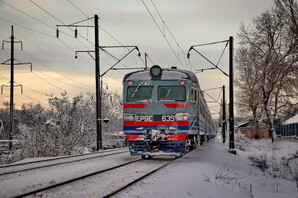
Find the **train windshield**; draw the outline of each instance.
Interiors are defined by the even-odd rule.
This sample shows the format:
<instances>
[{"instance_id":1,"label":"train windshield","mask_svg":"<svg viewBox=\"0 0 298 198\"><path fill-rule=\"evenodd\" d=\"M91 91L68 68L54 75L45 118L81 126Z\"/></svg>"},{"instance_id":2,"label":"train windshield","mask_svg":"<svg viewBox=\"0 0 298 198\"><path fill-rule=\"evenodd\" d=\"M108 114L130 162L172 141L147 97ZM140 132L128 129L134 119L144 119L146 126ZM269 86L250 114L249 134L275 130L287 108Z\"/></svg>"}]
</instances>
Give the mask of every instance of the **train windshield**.
<instances>
[{"instance_id":1,"label":"train windshield","mask_svg":"<svg viewBox=\"0 0 298 198\"><path fill-rule=\"evenodd\" d=\"M183 86L160 86L158 89L159 100L167 100L184 101L186 98L185 87Z\"/></svg>"},{"instance_id":2,"label":"train windshield","mask_svg":"<svg viewBox=\"0 0 298 198\"><path fill-rule=\"evenodd\" d=\"M127 94L127 101L131 102L132 101L148 100L152 98L152 94L153 88L152 86L142 86L138 85L140 86L132 86L128 87Z\"/></svg>"}]
</instances>

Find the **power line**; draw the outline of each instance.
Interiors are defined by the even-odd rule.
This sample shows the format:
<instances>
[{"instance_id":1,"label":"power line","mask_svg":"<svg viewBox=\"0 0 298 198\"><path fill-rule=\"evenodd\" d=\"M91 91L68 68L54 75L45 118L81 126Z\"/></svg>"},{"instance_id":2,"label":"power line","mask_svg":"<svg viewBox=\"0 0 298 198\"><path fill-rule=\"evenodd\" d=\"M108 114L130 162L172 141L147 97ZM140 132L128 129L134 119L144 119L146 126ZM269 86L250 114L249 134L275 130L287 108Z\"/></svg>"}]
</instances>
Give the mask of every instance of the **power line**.
<instances>
[{"instance_id":1,"label":"power line","mask_svg":"<svg viewBox=\"0 0 298 198\"><path fill-rule=\"evenodd\" d=\"M16 10L29 17L47 26L51 28L53 28L53 27L46 23L34 17L19 9L15 7L10 4L9 4L2 0L0 0L2 2L8 6Z\"/></svg>"},{"instance_id":2,"label":"power line","mask_svg":"<svg viewBox=\"0 0 298 198\"><path fill-rule=\"evenodd\" d=\"M56 20L66 26L67 25L64 23L52 14L42 7L36 3L32 0L28 0L40 9ZM118 59L113 55L105 50L101 48L102 50L103 51L118 61L120 60ZM87 41L93 45L94 45L94 44L84 37L82 35L78 34L79 36ZM79 40L77 40L87 48L89 49L91 48L89 48L83 43ZM73 30L69 27L67 26L70 30L75 31ZM86 16L88 15L83 14ZM123 66L123 63L119 63L122 64ZM75 6L76 8L78 7L76 6ZM73 2L72 4L74 5ZM82 12L81 9L80 11ZM126 67L125 64L124 66Z\"/></svg>"},{"instance_id":3,"label":"power line","mask_svg":"<svg viewBox=\"0 0 298 198\"><path fill-rule=\"evenodd\" d=\"M157 22L154 17L150 11L148 7L145 3L144 0L142 0L143 4L147 10L154 22L158 28L161 34L162 34L168 45L171 49L173 53L177 59L180 63L183 68L185 69L184 65L183 64L180 59L171 45L163 32Z\"/></svg>"},{"instance_id":4,"label":"power line","mask_svg":"<svg viewBox=\"0 0 298 198\"><path fill-rule=\"evenodd\" d=\"M42 80L56 88L64 92L65 91L67 90L64 90L57 86L48 81L40 76L34 72L32 72L33 74Z\"/></svg>"},{"instance_id":5,"label":"power line","mask_svg":"<svg viewBox=\"0 0 298 198\"><path fill-rule=\"evenodd\" d=\"M65 24L61 21L56 17L40 6L33 1L31 0L29 0L29 1L39 8L45 12L53 18L60 22L60 23Z\"/></svg>"},{"instance_id":6,"label":"power line","mask_svg":"<svg viewBox=\"0 0 298 198\"><path fill-rule=\"evenodd\" d=\"M14 24L28 30L44 35L49 37L54 38L56 39L57 38L53 36L36 30L27 27L11 21L3 18L1 17L0 16L0 20L13 24ZM66 43L59 39L60 43L61 42L68 48L72 51L75 51L70 47L66 44ZM27 38L24 39L26 39L30 42L32 43L40 49L42 49L43 51L43 49L39 47ZM61 75L60 73L54 70L49 67L48 68ZM117 60L118 60L115 56L111 55L111 56ZM29 16L30 16L30 17L35 19L35 18L27 14L25 15ZM23 12L18 9L15 10L17 10L23 13L25 12ZM88 48L87 46L80 41L80 42ZM47 24L47 25L48 26L52 28L51 26ZM86 59L82 58L84 60L87 62ZM72 37L71 35L67 34L67 35ZM44 24L45 24L47 23L42 22ZM52 16L51 13L50 16ZM38 20L40 22L42 21ZM12 7L14 6L9 6ZM19 31L18 33L20 34ZM48 11L47 13L49 13ZM69 77L68 79L70 79ZM71 80L73 80L72 78Z\"/></svg>"},{"instance_id":7,"label":"power line","mask_svg":"<svg viewBox=\"0 0 298 198\"><path fill-rule=\"evenodd\" d=\"M50 29L55 29L55 28L48 24L36 18L13 6L1 0L1 1L13 9L33 19L46 26L52 28ZM2 20L9 23L15 24L23 28L52 38L56 38L54 36L35 30L13 22L9 20L2 18L0 18ZM42 10L50 16L54 18L56 20L62 23L64 23L56 17L45 9L40 6L36 3L34 1L30 0L31 4L32 3L40 9ZM79 82L66 76L54 70L46 65L42 63L44 65L48 68L64 77L69 79L70 80ZM111 36L113 39L122 44L122 43L105 30L102 28L104 32ZM63 43L66 47L72 51L74 51L71 47L61 40L59 38L59 41ZM120 60L114 56L104 50L106 53L116 60ZM35 44L31 41L30 42L32 43L40 49L42 49L40 47ZM86 59L82 58L84 60L88 63L90 64ZM76 5L75 7L82 12ZM116 71L118 72L122 74L124 74L120 71ZM79 40L82 44L86 46L86 45ZM70 36L72 36L66 33L65 33L66 35ZM108 75L106 76L108 76L112 78L112 76ZM48 77L53 79L54 78L50 77L47 75ZM83 37L85 40L89 40L87 39ZM72 30L73 29L69 28L70 29ZM89 43L91 42L89 41L88 41ZM122 63L121 63L122 65L124 64ZM89 86L87 85L86 85L84 86Z\"/></svg>"},{"instance_id":8,"label":"power line","mask_svg":"<svg viewBox=\"0 0 298 198\"><path fill-rule=\"evenodd\" d=\"M56 73L72 81L89 87L89 85L86 85L76 80L64 75L43 63L33 57L29 54L25 52L24 53L33 59L37 60L39 62L46 67ZM27 38L26 39L23 35L23 37L35 46L46 53L51 56L56 60L57 60L56 56L50 55L52 54L48 52L44 49L40 47L36 44ZM72 68L66 64L62 62L64 65L72 69L74 68ZM84 73L88 75L91 75L87 73L82 71L82 73ZM85 87L84 89L86 89Z\"/></svg>"},{"instance_id":9,"label":"power line","mask_svg":"<svg viewBox=\"0 0 298 198\"><path fill-rule=\"evenodd\" d=\"M99 28L114 40L122 46L126 46L122 43L111 34L106 30L102 27L100 26ZM86 17L89 18L87 14L86 14L77 6L72 2L70 0L66 0L81 13ZM144 63L144 60L140 58L143 63ZM129 50L128 48L127 50Z\"/></svg>"},{"instance_id":10,"label":"power line","mask_svg":"<svg viewBox=\"0 0 298 198\"><path fill-rule=\"evenodd\" d=\"M24 52L27 56L31 57L31 58L36 60L49 69L63 77L68 79L72 81L83 85L88 87L89 88L79 87L81 86L72 85L68 83L66 83L56 78L54 78L48 75L43 72L40 72L42 71L36 69L37 71L50 78L56 81L58 81L63 84L70 86L79 88L84 89L91 90L90 86L88 85L86 85L78 81L68 77L63 74L62 74L59 72L50 67L36 59L29 54L25 52ZM52 56L52 55L42 48L37 45L27 38L24 38L30 42L34 45L41 50L46 52L47 54ZM64 65L68 66L67 64ZM55 57L54 57L55 59L57 58Z\"/></svg>"},{"instance_id":11,"label":"power line","mask_svg":"<svg viewBox=\"0 0 298 198\"><path fill-rule=\"evenodd\" d=\"M19 24L3 18L1 17L0 16L0 20L7 22L11 24L13 24L21 27L28 30L41 34L52 38L56 38L55 37L46 33L41 32L37 30L35 30L31 28L29 28L25 26Z\"/></svg>"},{"instance_id":12,"label":"power line","mask_svg":"<svg viewBox=\"0 0 298 198\"><path fill-rule=\"evenodd\" d=\"M178 48L180 49L184 56L183 56L186 61L186 56L187 56L185 52L183 50L178 42L171 31L167 25L165 21L158 10L154 2L152 1L154 0L151 0L152 3L155 9L159 16L162 21L162 22L165 26L168 31L173 39L176 43ZM190 64L189 66L191 71L192 71L192 68ZM186 65L188 65L187 62Z\"/></svg>"},{"instance_id":13,"label":"power line","mask_svg":"<svg viewBox=\"0 0 298 198\"><path fill-rule=\"evenodd\" d=\"M74 4L69 0L67 1L71 4L85 16L88 18L89 18L83 11Z\"/></svg>"}]
</instances>

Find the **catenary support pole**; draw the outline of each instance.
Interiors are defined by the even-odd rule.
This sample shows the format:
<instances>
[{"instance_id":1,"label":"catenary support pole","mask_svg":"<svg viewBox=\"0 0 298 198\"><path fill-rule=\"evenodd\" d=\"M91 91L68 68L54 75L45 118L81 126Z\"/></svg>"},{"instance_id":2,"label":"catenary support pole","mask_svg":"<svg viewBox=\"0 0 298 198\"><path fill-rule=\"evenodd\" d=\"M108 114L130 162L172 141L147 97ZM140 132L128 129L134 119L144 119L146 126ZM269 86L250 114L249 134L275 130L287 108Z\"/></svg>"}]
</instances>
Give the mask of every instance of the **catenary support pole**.
<instances>
[{"instance_id":1,"label":"catenary support pole","mask_svg":"<svg viewBox=\"0 0 298 198\"><path fill-rule=\"evenodd\" d=\"M14 37L13 26L11 26L11 60L10 67L11 65L10 78L10 125L9 140L10 140L9 144L9 148L12 149L12 137L13 133L14 119Z\"/></svg>"},{"instance_id":2,"label":"catenary support pole","mask_svg":"<svg viewBox=\"0 0 298 198\"><path fill-rule=\"evenodd\" d=\"M223 143L225 143L226 139L226 112L225 97L225 85L223 85L223 101L222 106L223 118L222 131Z\"/></svg>"},{"instance_id":3,"label":"catenary support pole","mask_svg":"<svg viewBox=\"0 0 298 198\"><path fill-rule=\"evenodd\" d=\"M236 154L236 150L234 148L234 88L233 83L234 79L233 62L233 37L229 37L229 48L230 46L229 53L229 152L235 154Z\"/></svg>"},{"instance_id":4,"label":"catenary support pole","mask_svg":"<svg viewBox=\"0 0 298 198\"><path fill-rule=\"evenodd\" d=\"M101 128L102 124L101 113L101 103L100 76L100 68L99 49L99 39L98 18L99 20L98 15L95 15L94 17L95 39L95 63L96 87L96 122L97 140L97 150L103 149L102 148L102 132Z\"/></svg>"}]
</instances>

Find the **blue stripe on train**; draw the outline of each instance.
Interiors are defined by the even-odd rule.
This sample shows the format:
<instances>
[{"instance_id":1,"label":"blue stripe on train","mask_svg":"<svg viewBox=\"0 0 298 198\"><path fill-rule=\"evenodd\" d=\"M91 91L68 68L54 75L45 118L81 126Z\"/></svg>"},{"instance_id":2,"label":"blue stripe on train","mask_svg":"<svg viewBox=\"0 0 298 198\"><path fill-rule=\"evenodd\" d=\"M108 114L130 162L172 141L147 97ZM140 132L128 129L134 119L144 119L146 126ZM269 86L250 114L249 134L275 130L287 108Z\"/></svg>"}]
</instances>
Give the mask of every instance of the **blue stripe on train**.
<instances>
[{"instance_id":1,"label":"blue stripe on train","mask_svg":"<svg viewBox=\"0 0 298 198\"><path fill-rule=\"evenodd\" d=\"M138 127L132 126L125 126L124 125L123 130L137 130L137 128L142 128L142 130L153 129L168 130L169 130L169 127L165 126L150 126L146 127L148 126L141 127L137 126ZM174 127L178 129L176 130L188 130L191 128L188 126L180 126L176 127L176 126Z\"/></svg>"},{"instance_id":2,"label":"blue stripe on train","mask_svg":"<svg viewBox=\"0 0 298 198\"><path fill-rule=\"evenodd\" d=\"M183 133L179 132L180 133L172 132L166 132L166 135L186 135L189 133L185 132L181 132ZM125 132L125 135L144 135L147 133L143 133L129 132Z\"/></svg>"}]
</instances>

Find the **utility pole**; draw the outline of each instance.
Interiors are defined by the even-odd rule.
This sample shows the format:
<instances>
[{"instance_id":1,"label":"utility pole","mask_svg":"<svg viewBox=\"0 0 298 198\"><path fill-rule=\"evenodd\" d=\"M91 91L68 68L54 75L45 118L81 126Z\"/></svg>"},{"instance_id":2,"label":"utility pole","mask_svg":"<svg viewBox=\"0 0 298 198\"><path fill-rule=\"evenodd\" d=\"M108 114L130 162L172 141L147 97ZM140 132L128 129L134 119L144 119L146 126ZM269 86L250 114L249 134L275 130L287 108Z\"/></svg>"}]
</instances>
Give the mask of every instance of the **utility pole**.
<instances>
[{"instance_id":1,"label":"utility pole","mask_svg":"<svg viewBox=\"0 0 298 198\"><path fill-rule=\"evenodd\" d=\"M225 97L225 85L223 85L223 101L222 106L223 118L222 122L223 120L222 124L223 122L222 127L222 131L223 143L225 143L226 137L226 112Z\"/></svg>"},{"instance_id":2,"label":"utility pole","mask_svg":"<svg viewBox=\"0 0 298 198\"><path fill-rule=\"evenodd\" d=\"M11 64L10 79L10 127L9 140L12 141L13 128L14 124L14 106L13 108L14 102L14 37L13 26L11 26L11 59L10 59L11 61L10 66ZM9 148L12 149L12 142L9 142Z\"/></svg>"},{"instance_id":3,"label":"utility pole","mask_svg":"<svg viewBox=\"0 0 298 198\"><path fill-rule=\"evenodd\" d=\"M233 153L231 154L236 154L236 150L234 148L234 89L233 80L234 82L233 65L233 38L231 35L228 40L214 42L196 45L191 46L189 50L188 49L187 58L191 57L190 56L190 51L193 50L195 51L206 60L216 68L220 70L223 74L229 77L229 148L228 152ZM197 50L193 47L196 47L210 45L217 44L219 43L226 43L226 45L218 62L215 64ZM228 44L229 44L229 75L221 69L218 66L218 64ZM209 68L207 69L211 69L213 68Z\"/></svg>"},{"instance_id":4,"label":"utility pole","mask_svg":"<svg viewBox=\"0 0 298 198\"><path fill-rule=\"evenodd\" d=\"M234 85L233 87L234 81L233 61L233 36L229 37L229 148L228 152L233 153L231 154L236 154L236 150L234 148Z\"/></svg>"},{"instance_id":5,"label":"utility pole","mask_svg":"<svg viewBox=\"0 0 298 198\"><path fill-rule=\"evenodd\" d=\"M95 75L96 95L96 135L97 133L96 142L96 147L97 151L103 149L102 140L102 121L108 122L107 121L107 119L102 119L102 78L106 73L112 69L116 70L115 66L120 62L135 49L139 51L137 46L100 46L99 43L99 27L98 23L99 19L98 15L94 15L94 17L74 23L70 25L57 25L57 30L56 35L58 39L59 35L59 32L58 27L76 27L74 28L83 27L94 27L95 37L95 49L94 51L90 50L84 51L76 51L75 54L75 58L78 58L77 53L80 52L87 52L95 61ZM127 53L124 57L117 61L115 64L102 74L100 74L100 58L99 51L100 49L104 51L105 52L104 48L116 48L118 47L133 47L133 49ZM91 19L94 19L94 26L82 25L77 25L77 24ZM95 58L91 55L91 51L95 53ZM75 37L77 37L77 28L75 31ZM140 57L140 52L139 55Z\"/></svg>"},{"instance_id":6,"label":"utility pole","mask_svg":"<svg viewBox=\"0 0 298 198\"><path fill-rule=\"evenodd\" d=\"M95 15L94 18L95 37L95 70L96 76L96 114L97 142L97 150L99 150L103 148L102 145L102 124L101 103L102 103L100 79L100 68L99 49L99 40L98 21L98 15Z\"/></svg>"},{"instance_id":7,"label":"utility pole","mask_svg":"<svg viewBox=\"0 0 298 198\"><path fill-rule=\"evenodd\" d=\"M78 31L77 30L78 27L94 27L95 47L94 51L76 51L76 55L75 58L77 58L77 52L87 52L95 61L95 77L96 101L96 105L95 109L96 113L96 135L97 133L96 142L96 146L97 150L103 149L102 148L102 128L101 130L102 124L101 111L101 107L100 80L100 69L99 42L99 35L98 22L99 18L98 15L94 15L94 17L92 18L88 18L84 20L74 23L70 25L57 25L57 31L56 35L58 39L59 35L59 32L58 27L75 27L75 37L77 38ZM94 26L84 25L79 25L77 24L88 20L92 20L90 19L94 19ZM90 53L90 52L94 52L95 54L95 59Z\"/></svg>"},{"instance_id":8,"label":"utility pole","mask_svg":"<svg viewBox=\"0 0 298 198\"><path fill-rule=\"evenodd\" d=\"M11 56L10 60L8 60L0 64L7 65L9 64L8 62L10 62L10 83L9 81L10 93L10 122L9 141L9 148L12 149L12 139L14 123L14 87L21 87L21 93L23 93L22 85L20 84L16 84L15 86L14 77L14 65L21 65L30 64L31 66L31 72L32 70L32 64L30 63L15 63L14 54L14 44L16 43L20 43L21 45L21 50L23 49L22 44L22 42L20 41L15 40L13 26L11 26L11 35L10 40L4 40L2 43L2 49L4 49L4 43L10 43L11 45ZM1 86L1 95L3 92L3 87L7 87L9 86L5 84Z\"/></svg>"}]
</instances>

